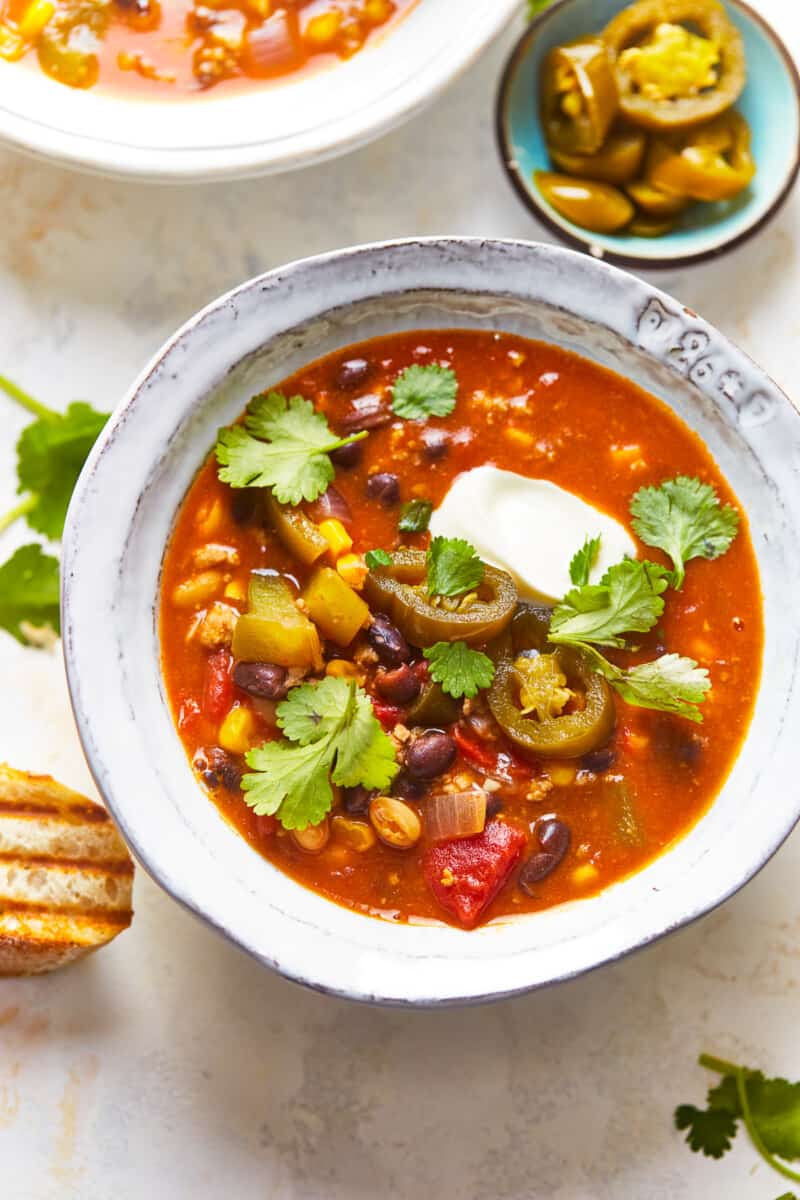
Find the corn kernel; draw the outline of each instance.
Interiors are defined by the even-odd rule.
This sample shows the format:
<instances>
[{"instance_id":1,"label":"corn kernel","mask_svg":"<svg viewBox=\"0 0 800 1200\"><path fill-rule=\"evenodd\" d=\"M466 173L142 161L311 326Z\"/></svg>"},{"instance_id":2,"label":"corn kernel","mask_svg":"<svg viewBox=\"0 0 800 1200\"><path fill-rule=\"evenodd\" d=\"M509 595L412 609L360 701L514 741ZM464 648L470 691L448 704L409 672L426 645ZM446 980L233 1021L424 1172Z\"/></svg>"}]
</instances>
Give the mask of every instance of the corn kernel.
<instances>
[{"instance_id":1,"label":"corn kernel","mask_svg":"<svg viewBox=\"0 0 800 1200\"><path fill-rule=\"evenodd\" d=\"M255 720L252 711L248 708L240 706L231 709L221 723L218 734L218 741L220 746L230 753L242 755L249 749L255 729Z\"/></svg>"},{"instance_id":2,"label":"corn kernel","mask_svg":"<svg viewBox=\"0 0 800 1200\"><path fill-rule=\"evenodd\" d=\"M35 41L55 13L55 5L48 0L32 0L25 9L18 26L20 34L28 41Z\"/></svg>"},{"instance_id":3,"label":"corn kernel","mask_svg":"<svg viewBox=\"0 0 800 1200\"><path fill-rule=\"evenodd\" d=\"M706 639L701 637L697 637L692 641L690 649L693 656L701 662L708 662L713 660L715 656L715 650L713 644Z\"/></svg>"},{"instance_id":4,"label":"corn kernel","mask_svg":"<svg viewBox=\"0 0 800 1200\"><path fill-rule=\"evenodd\" d=\"M331 556L335 560L350 550L352 546L352 540L341 522L333 517L320 522L319 530L328 544Z\"/></svg>"},{"instance_id":5,"label":"corn kernel","mask_svg":"<svg viewBox=\"0 0 800 1200\"><path fill-rule=\"evenodd\" d=\"M219 499L215 499L211 505L202 509L198 515L197 524L197 531L202 537L207 538L213 536L217 532L221 525L223 520L224 514L222 503Z\"/></svg>"},{"instance_id":6,"label":"corn kernel","mask_svg":"<svg viewBox=\"0 0 800 1200\"><path fill-rule=\"evenodd\" d=\"M362 556L352 553L341 555L336 564L337 571L347 584L356 590L361 590L369 570Z\"/></svg>"},{"instance_id":7,"label":"corn kernel","mask_svg":"<svg viewBox=\"0 0 800 1200\"><path fill-rule=\"evenodd\" d=\"M363 14L366 19L375 24L380 24L386 21L396 9L392 0L366 0L363 9Z\"/></svg>"},{"instance_id":8,"label":"corn kernel","mask_svg":"<svg viewBox=\"0 0 800 1200\"><path fill-rule=\"evenodd\" d=\"M517 368L521 367L526 360L526 356L525 353L518 350L510 350L508 353L508 357L513 366Z\"/></svg>"},{"instance_id":9,"label":"corn kernel","mask_svg":"<svg viewBox=\"0 0 800 1200\"><path fill-rule=\"evenodd\" d=\"M324 47L334 41L338 34L342 23L343 16L340 11L332 11L327 13L320 14L311 18L306 27L304 33L304 39L317 47Z\"/></svg>"},{"instance_id":10,"label":"corn kernel","mask_svg":"<svg viewBox=\"0 0 800 1200\"><path fill-rule=\"evenodd\" d=\"M634 753L644 753L648 748L650 744L650 739L648 735L636 732L632 732L628 735L627 744Z\"/></svg>"},{"instance_id":11,"label":"corn kernel","mask_svg":"<svg viewBox=\"0 0 800 1200\"><path fill-rule=\"evenodd\" d=\"M590 863L585 863L574 869L572 873L572 882L577 886L587 886L595 881L599 873L597 867Z\"/></svg>"},{"instance_id":12,"label":"corn kernel","mask_svg":"<svg viewBox=\"0 0 800 1200\"><path fill-rule=\"evenodd\" d=\"M24 53L26 48L24 40L17 30L13 30L0 22L0 58L9 61L14 61L20 58Z\"/></svg>"},{"instance_id":13,"label":"corn kernel","mask_svg":"<svg viewBox=\"0 0 800 1200\"><path fill-rule=\"evenodd\" d=\"M242 603L246 600L247 594L246 586L242 580L234 579L229 582L226 586L223 594L225 599L237 602Z\"/></svg>"},{"instance_id":14,"label":"corn kernel","mask_svg":"<svg viewBox=\"0 0 800 1200\"><path fill-rule=\"evenodd\" d=\"M217 592L223 581L223 575L218 570L207 570L193 576L176 586L172 594L172 601L175 606L181 608L198 608L212 598Z\"/></svg>"},{"instance_id":15,"label":"corn kernel","mask_svg":"<svg viewBox=\"0 0 800 1200\"><path fill-rule=\"evenodd\" d=\"M534 441L533 435L516 427L511 426L504 429L504 436L510 441L521 447L529 447L533 445Z\"/></svg>"},{"instance_id":16,"label":"corn kernel","mask_svg":"<svg viewBox=\"0 0 800 1200\"><path fill-rule=\"evenodd\" d=\"M331 821L333 836L351 849L359 853L363 853L371 848L376 844L377 839L372 827L364 822L352 820L342 815L335 815Z\"/></svg>"},{"instance_id":17,"label":"corn kernel","mask_svg":"<svg viewBox=\"0 0 800 1200\"><path fill-rule=\"evenodd\" d=\"M612 446L610 452L616 466L627 466L632 470L640 470L646 468L646 463L641 454L641 448L639 444L629 444L625 445L616 445Z\"/></svg>"},{"instance_id":18,"label":"corn kernel","mask_svg":"<svg viewBox=\"0 0 800 1200\"><path fill-rule=\"evenodd\" d=\"M562 97L561 103L561 107L564 114L572 119L576 119L583 113L583 103L580 93L572 91Z\"/></svg>"},{"instance_id":19,"label":"corn kernel","mask_svg":"<svg viewBox=\"0 0 800 1200\"><path fill-rule=\"evenodd\" d=\"M338 678L356 678L358 675L358 667L354 663L347 660L337 659L332 659L326 665L325 671L326 675Z\"/></svg>"},{"instance_id":20,"label":"corn kernel","mask_svg":"<svg viewBox=\"0 0 800 1200\"><path fill-rule=\"evenodd\" d=\"M548 765L547 770L547 774L554 785L558 787L565 787L569 786L574 782L577 772L575 767L569 764L553 763Z\"/></svg>"}]
</instances>

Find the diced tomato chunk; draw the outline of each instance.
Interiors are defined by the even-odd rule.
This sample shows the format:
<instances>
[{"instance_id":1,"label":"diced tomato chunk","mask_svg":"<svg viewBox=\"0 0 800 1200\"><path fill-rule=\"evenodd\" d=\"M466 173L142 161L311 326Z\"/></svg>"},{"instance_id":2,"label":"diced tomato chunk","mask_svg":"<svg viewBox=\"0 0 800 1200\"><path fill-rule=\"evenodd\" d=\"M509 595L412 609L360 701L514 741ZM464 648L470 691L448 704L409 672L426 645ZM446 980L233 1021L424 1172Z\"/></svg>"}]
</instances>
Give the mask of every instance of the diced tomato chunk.
<instances>
[{"instance_id":1,"label":"diced tomato chunk","mask_svg":"<svg viewBox=\"0 0 800 1200\"><path fill-rule=\"evenodd\" d=\"M425 879L436 900L465 926L473 926L503 886L517 862L527 842L525 832L500 820L488 822L482 833L464 839L454 839L436 844L426 854L423 863Z\"/></svg>"},{"instance_id":2,"label":"diced tomato chunk","mask_svg":"<svg viewBox=\"0 0 800 1200\"><path fill-rule=\"evenodd\" d=\"M514 756L506 739L488 743L482 743L468 734L462 725L458 724L452 729L452 735L463 758L469 763L479 769L503 779L510 780L516 775L526 772L527 768Z\"/></svg>"},{"instance_id":3,"label":"diced tomato chunk","mask_svg":"<svg viewBox=\"0 0 800 1200\"><path fill-rule=\"evenodd\" d=\"M205 716L214 721L220 721L230 709L234 696L234 685L232 672L233 664L232 654L226 649L220 649L209 656L207 661L202 700L202 709Z\"/></svg>"},{"instance_id":4,"label":"diced tomato chunk","mask_svg":"<svg viewBox=\"0 0 800 1200\"><path fill-rule=\"evenodd\" d=\"M390 731L397 725L403 715L404 710L396 706L387 704L373 697L372 702L374 711L377 718L385 730Z\"/></svg>"}]
</instances>

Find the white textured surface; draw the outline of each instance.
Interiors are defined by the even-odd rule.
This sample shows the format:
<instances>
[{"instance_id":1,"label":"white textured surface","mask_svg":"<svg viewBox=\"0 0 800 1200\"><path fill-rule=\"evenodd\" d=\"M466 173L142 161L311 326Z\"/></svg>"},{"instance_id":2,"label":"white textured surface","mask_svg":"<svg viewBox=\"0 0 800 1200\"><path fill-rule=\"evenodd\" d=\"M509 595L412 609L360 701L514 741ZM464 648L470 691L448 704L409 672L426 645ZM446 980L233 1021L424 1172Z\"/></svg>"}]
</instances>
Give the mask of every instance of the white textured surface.
<instances>
[{"instance_id":1,"label":"white textured surface","mask_svg":"<svg viewBox=\"0 0 800 1200\"><path fill-rule=\"evenodd\" d=\"M633 959L553 991L487 1009L413 1014L369 1010L309 994L267 973L193 921L139 873L134 927L110 948L67 973L39 980L0 982L0 1146L3 1200L210 1199L229 1193L239 1200L407 1200L449 1193L474 1200L768 1199L787 1190L743 1142L719 1165L691 1155L670 1127L673 1104L701 1097L706 1080L692 1062L701 1047L800 1077L796 1030L800 957L799 842L796 834L756 881L717 914ZM375 238L427 232L538 236L495 166L490 107L503 45L436 107L409 126L351 158L288 177L216 189L158 190L87 180L0 153L0 368L58 407L80 397L110 407L163 338L206 300L249 274L305 253ZM800 193L765 234L729 259L662 283L741 344L791 393L800 331L797 247L800 241ZM76 787L90 787L70 722L59 662L0 640L0 760L56 775ZM0 400L0 512L12 501L12 443L24 421ZM779 0L759 5L800 53L800 18Z\"/></svg>"}]
</instances>

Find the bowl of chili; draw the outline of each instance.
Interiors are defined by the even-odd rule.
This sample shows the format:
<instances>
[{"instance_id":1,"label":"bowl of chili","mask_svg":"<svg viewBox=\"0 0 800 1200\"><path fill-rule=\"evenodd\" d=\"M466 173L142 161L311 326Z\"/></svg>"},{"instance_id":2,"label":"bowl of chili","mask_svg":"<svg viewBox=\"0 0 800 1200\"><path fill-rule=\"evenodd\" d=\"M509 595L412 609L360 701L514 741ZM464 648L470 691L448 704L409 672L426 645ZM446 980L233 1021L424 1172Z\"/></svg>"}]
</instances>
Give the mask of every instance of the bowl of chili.
<instances>
[{"instance_id":1,"label":"bowl of chili","mask_svg":"<svg viewBox=\"0 0 800 1200\"><path fill-rule=\"evenodd\" d=\"M126 839L152 877L199 918L286 977L320 990L374 1003L428 1005L480 1002L554 983L611 961L703 915L742 887L773 854L800 817L794 789L800 624L786 602L785 585L800 569L796 472L800 417L778 387L718 332L664 293L610 266L553 246L456 238L378 244L307 259L253 280L206 307L167 343L132 386L88 462L68 513L63 578L64 649L76 722L92 772ZM515 536L513 485L547 509L532 559ZM704 528L674 539L661 526L688 506ZM636 598L621 627L602 615L613 594Z\"/></svg>"},{"instance_id":2,"label":"bowl of chili","mask_svg":"<svg viewBox=\"0 0 800 1200\"><path fill-rule=\"evenodd\" d=\"M88 171L152 181L182 182L242 178L305 166L362 145L420 110L478 56L517 12L515 0L468 6L455 23L449 0L235 0L211 7L194 0L10 0L0 6L0 139L20 149Z\"/></svg>"},{"instance_id":3,"label":"bowl of chili","mask_svg":"<svg viewBox=\"0 0 800 1200\"><path fill-rule=\"evenodd\" d=\"M777 214L794 186L800 166L800 81L792 56L773 27L742 0L560 0L534 20L511 52L496 99L496 133L501 160L514 190L534 216L565 243L622 265L653 269L687 266L720 256L751 238ZM572 72L583 79L584 96L563 91ZM562 107L585 105L583 115L572 121Z\"/></svg>"}]
</instances>

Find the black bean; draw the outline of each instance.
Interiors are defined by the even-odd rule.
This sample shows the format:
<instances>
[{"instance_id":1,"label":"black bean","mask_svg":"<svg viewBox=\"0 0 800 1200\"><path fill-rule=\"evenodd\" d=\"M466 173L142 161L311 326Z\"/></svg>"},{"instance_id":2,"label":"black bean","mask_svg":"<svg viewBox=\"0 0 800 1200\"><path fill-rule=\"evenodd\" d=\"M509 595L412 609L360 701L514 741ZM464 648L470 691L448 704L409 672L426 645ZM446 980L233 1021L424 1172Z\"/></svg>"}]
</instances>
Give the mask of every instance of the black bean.
<instances>
[{"instance_id":1,"label":"black bean","mask_svg":"<svg viewBox=\"0 0 800 1200\"><path fill-rule=\"evenodd\" d=\"M433 779L447 771L455 761L457 750L455 740L445 733L437 732L430 732L420 736L408 747L405 757L406 769L412 777L425 780Z\"/></svg>"},{"instance_id":2,"label":"black bean","mask_svg":"<svg viewBox=\"0 0 800 1200\"><path fill-rule=\"evenodd\" d=\"M401 705L405 704L416 698L421 689L421 682L417 675L406 663L390 671L383 670L378 672L375 678L375 688L383 698L392 704Z\"/></svg>"},{"instance_id":3,"label":"black bean","mask_svg":"<svg viewBox=\"0 0 800 1200\"><path fill-rule=\"evenodd\" d=\"M425 429L422 435L422 456L429 461L435 461L445 456L449 452L450 437L444 430L432 429Z\"/></svg>"},{"instance_id":4,"label":"black bean","mask_svg":"<svg viewBox=\"0 0 800 1200\"><path fill-rule=\"evenodd\" d=\"M654 732L654 744L657 751L677 763L684 766L694 766L699 760L705 748L705 740L697 734L678 725L677 721L662 720L657 723Z\"/></svg>"},{"instance_id":5,"label":"black bean","mask_svg":"<svg viewBox=\"0 0 800 1200\"><path fill-rule=\"evenodd\" d=\"M242 525L247 523L255 517L262 494L261 489L255 488L232 488L231 493L231 510L235 523Z\"/></svg>"},{"instance_id":6,"label":"black bean","mask_svg":"<svg viewBox=\"0 0 800 1200\"><path fill-rule=\"evenodd\" d=\"M411 650L405 638L400 632L385 616L378 614L374 618L367 632L368 640L383 661L396 665L407 662L411 655Z\"/></svg>"},{"instance_id":7,"label":"black bean","mask_svg":"<svg viewBox=\"0 0 800 1200\"><path fill-rule=\"evenodd\" d=\"M354 400L351 409L342 419L341 423L343 430L346 434L377 429L390 423L394 419L390 408L385 403L380 395L368 394Z\"/></svg>"},{"instance_id":8,"label":"black bean","mask_svg":"<svg viewBox=\"0 0 800 1200\"><path fill-rule=\"evenodd\" d=\"M408 800L419 800L423 798L427 790L427 785L424 781L412 778L407 771L401 770L394 779L391 790L393 796Z\"/></svg>"},{"instance_id":9,"label":"black bean","mask_svg":"<svg viewBox=\"0 0 800 1200\"><path fill-rule=\"evenodd\" d=\"M345 811L352 816L363 816L368 814L371 799L377 794L361 786L342 789L342 800Z\"/></svg>"},{"instance_id":10,"label":"black bean","mask_svg":"<svg viewBox=\"0 0 800 1200\"><path fill-rule=\"evenodd\" d=\"M599 774L609 770L614 765L617 756L615 750L610 747L606 747L589 753L584 756L581 761L582 767L586 770Z\"/></svg>"},{"instance_id":11,"label":"black bean","mask_svg":"<svg viewBox=\"0 0 800 1200\"><path fill-rule=\"evenodd\" d=\"M535 885L547 877L558 866L559 860L554 854L543 851L532 854L521 870L518 882L523 891L532 896L536 894Z\"/></svg>"},{"instance_id":12,"label":"black bean","mask_svg":"<svg viewBox=\"0 0 800 1200\"><path fill-rule=\"evenodd\" d=\"M536 827L536 835L541 847L555 858L557 863L563 859L569 848L571 840L571 833L569 827L563 822L553 818L549 818L538 823Z\"/></svg>"},{"instance_id":13,"label":"black bean","mask_svg":"<svg viewBox=\"0 0 800 1200\"><path fill-rule=\"evenodd\" d=\"M232 792L239 791L242 772L233 757L220 747L214 747L207 752L208 769L203 774L204 781L208 787L214 789L221 786Z\"/></svg>"},{"instance_id":14,"label":"black bean","mask_svg":"<svg viewBox=\"0 0 800 1200\"><path fill-rule=\"evenodd\" d=\"M364 447L362 442L351 442L342 446L331 452L330 457L335 466L343 470L351 469L359 464L363 456Z\"/></svg>"},{"instance_id":15,"label":"black bean","mask_svg":"<svg viewBox=\"0 0 800 1200\"><path fill-rule=\"evenodd\" d=\"M274 664L261 662L240 662L235 665L233 676L236 685L254 697L271 700L283 699L287 693L286 681L287 673L285 668Z\"/></svg>"},{"instance_id":16,"label":"black bean","mask_svg":"<svg viewBox=\"0 0 800 1200\"><path fill-rule=\"evenodd\" d=\"M351 390L365 382L369 375L371 370L369 362L362 358L354 358L342 362L337 369L334 380L336 388L347 390Z\"/></svg>"},{"instance_id":17,"label":"black bean","mask_svg":"<svg viewBox=\"0 0 800 1200\"><path fill-rule=\"evenodd\" d=\"M486 799L486 819L487 821L496 816L503 810L503 803L499 794L495 793L489 793Z\"/></svg>"},{"instance_id":18,"label":"black bean","mask_svg":"<svg viewBox=\"0 0 800 1200\"><path fill-rule=\"evenodd\" d=\"M391 507L398 502L400 495L399 479L395 474L383 472L370 475L367 480L366 491L370 499L377 500L386 507Z\"/></svg>"}]
</instances>

